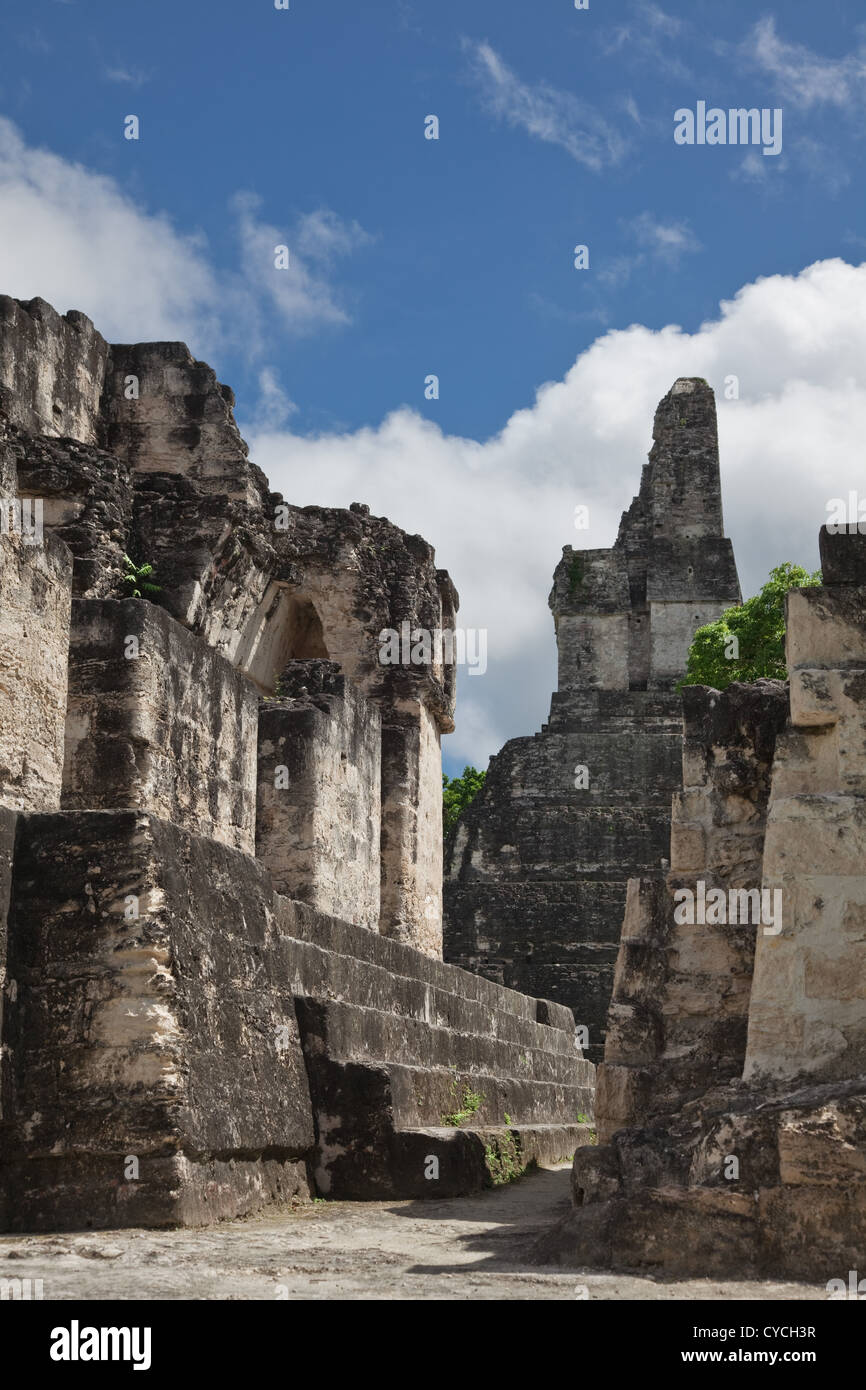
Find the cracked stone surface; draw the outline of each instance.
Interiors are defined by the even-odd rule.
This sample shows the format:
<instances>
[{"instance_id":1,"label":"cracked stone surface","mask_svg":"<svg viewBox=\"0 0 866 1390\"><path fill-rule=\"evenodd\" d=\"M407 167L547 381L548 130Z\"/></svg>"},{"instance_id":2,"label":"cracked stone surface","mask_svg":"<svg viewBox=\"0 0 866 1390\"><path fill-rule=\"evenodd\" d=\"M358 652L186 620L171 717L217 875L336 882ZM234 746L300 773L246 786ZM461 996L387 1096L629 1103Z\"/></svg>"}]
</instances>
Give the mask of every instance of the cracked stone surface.
<instances>
[{"instance_id":1,"label":"cracked stone surface","mask_svg":"<svg viewBox=\"0 0 866 1390\"><path fill-rule=\"evenodd\" d=\"M543 1169L517 1183L472 1197L435 1201L377 1202L320 1202L280 1215L228 1222L209 1229L160 1232L136 1230L73 1233L65 1236L0 1236L0 1279L42 1279L45 1300L173 1299L216 1300L463 1300L584 1300L630 1300L827 1300L824 1285L713 1279L672 1280L530 1265L527 1254L539 1235L569 1210L569 1166Z\"/></svg>"}]
</instances>

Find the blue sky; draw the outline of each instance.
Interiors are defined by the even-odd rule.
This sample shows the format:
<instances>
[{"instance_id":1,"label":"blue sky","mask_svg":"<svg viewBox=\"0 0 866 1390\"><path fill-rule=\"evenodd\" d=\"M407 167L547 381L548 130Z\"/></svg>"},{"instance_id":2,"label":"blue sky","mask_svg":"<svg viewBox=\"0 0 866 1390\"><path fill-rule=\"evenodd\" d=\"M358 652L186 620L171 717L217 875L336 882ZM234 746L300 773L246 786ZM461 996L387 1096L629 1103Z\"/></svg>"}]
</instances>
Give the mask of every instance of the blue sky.
<instances>
[{"instance_id":1,"label":"blue sky","mask_svg":"<svg viewBox=\"0 0 866 1390\"><path fill-rule=\"evenodd\" d=\"M464 596L465 622L491 627L487 676L460 679L468 717L445 747L448 767L483 761L507 735L534 731L544 717L555 670L546 592L563 544L608 545L639 480L655 403L679 373L707 375L719 394L727 371L741 375L741 399L720 414L728 523L748 593L781 558L811 563L825 498L857 480L864 369L855 313L863 258L866 11L852 0L776 4L594 0L581 12L571 2L291 0L286 12L265 1L122 4L7 0L0 15L0 291L82 309L114 340L181 336L233 386L252 454L291 501L365 502L432 541ZM676 146L674 110L707 104L783 109L783 153L765 158L759 148ZM290 246L292 271L280 281L269 256L276 241ZM572 531L573 504L593 501L592 534ZM817 410L832 419L828 445L815 448ZM123 118L133 112L142 122L139 141L123 139ZM573 269L575 244L589 245L590 270ZM440 140L424 140L424 118L439 116ZM424 400L427 374L439 375L440 399Z\"/></svg>"}]
</instances>

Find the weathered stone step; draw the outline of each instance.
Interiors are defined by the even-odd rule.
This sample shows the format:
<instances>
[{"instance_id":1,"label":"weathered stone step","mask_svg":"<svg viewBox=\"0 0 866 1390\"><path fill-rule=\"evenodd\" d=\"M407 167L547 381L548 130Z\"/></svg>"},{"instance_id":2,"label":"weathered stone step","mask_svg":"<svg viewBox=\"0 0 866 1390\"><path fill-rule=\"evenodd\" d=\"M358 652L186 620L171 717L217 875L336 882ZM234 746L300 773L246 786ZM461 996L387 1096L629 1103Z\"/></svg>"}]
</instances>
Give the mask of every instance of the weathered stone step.
<instances>
[{"instance_id":1,"label":"weathered stone step","mask_svg":"<svg viewBox=\"0 0 866 1390\"><path fill-rule=\"evenodd\" d=\"M312 943L327 951L376 965L396 975L418 980L483 1004L488 1008L573 1033L574 1019L570 1009L547 1000L532 998L458 967L425 955L413 948L364 928L321 914L301 903L275 896L274 900L278 929L291 938Z\"/></svg>"},{"instance_id":2,"label":"weathered stone step","mask_svg":"<svg viewBox=\"0 0 866 1390\"><path fill-rule=\"evenodd\" d=\"M547 1026L504 1011L493 1011L486 1005L406 976L396 976L382 967L350 956L338 955L313 943L294 940L287 944L287 964L293 995L330 998L385 1013L418 1020L429 1026L450 1028L458 1032L500 1038L516 1045L561 1053L574 1060L576 1046L575 1034Z\"/></svg>"},{"instance_id":3,"label":"weathered stone step","mask_svg":"<svg viewBox=\"0 0 866 1390\"><path fill-rule=\"evenodd\" d=\"M507 1076L524 1076L531 1081L557 1081L567 1085L574 1082L576 1057L532 1047L522 1047L496 1037L461 1033L433 1026L420 1020L382 1012L343 1001L316 999L317 1017L316 1036L331 1059L373 1066L385 1066L391 1062L445 1069L453 1065L458 1071L495 1073ZM302 1028L305 1050L308 1040Z\"/></svg>"},{"instance_id":4,"label":"weathered stone step","mask_svg":"<svg viewBox=\"0 0 866 1390\"><path fill-rule=\"evenodd\" d=\"M387 1069L391 1085L395 1125L400 1129L442 1125L446 1116L454 1116L464 1110L465 1097L481 1098L477 1110L455 1127L466 1128L512 1123L517 1125L561 1123L589 1122L593 1114L594 1095L591 1064L586 1064L585 1084L579 1085L536 1081L518 1077L478 1073L458 1073L452 1069L432 1071L400 1064L389 1064Z\"/></svg>"},{"instance_id":5,"label":"weathered stone step","mask_svg":"<svg viewBox=\"0 0 866 1390\"><path fill-rule=\"evenodd\" d=\"M581 1123L502 1126L462 1129L434 1126L395 1131L390 1140L391 1162L389 1172L378 1177L379 1191L371 1191L377 1180L366 1168L346 1164L330 1171L333 1183L328 1196L345 1199L389 1196L395 1198L432 1198L463 1195L487 1187L498 1186L519 1177L533 1166L567 1161L577 1148L590 1141L590 1126Z\"/></svg>"}]
</instances>

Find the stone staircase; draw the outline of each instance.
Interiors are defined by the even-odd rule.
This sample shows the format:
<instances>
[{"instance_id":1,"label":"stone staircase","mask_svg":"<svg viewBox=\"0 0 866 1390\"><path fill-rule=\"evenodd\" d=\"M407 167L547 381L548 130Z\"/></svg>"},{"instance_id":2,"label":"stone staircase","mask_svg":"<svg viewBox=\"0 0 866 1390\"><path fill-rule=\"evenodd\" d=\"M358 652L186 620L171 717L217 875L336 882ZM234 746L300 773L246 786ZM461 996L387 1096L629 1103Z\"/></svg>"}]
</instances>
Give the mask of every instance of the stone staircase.
<instances>
[{"instance_id":1,"label":"stone staircase","mask_svg":"<svg viewBox=\"0 0 866 1390\"><path fill-rule=\"evenodd\" d=\"M280 898L279 931L291 936L292 988L310 1087L316 1131L315 1180L320 1193L340 1199L457 1196L517 1175L533 1163L562 1161L590 1139L594 1067L580 1055L571 1010L546 1001L533 999L420 953L416 949Z\"/></svg>"}]
</instances>

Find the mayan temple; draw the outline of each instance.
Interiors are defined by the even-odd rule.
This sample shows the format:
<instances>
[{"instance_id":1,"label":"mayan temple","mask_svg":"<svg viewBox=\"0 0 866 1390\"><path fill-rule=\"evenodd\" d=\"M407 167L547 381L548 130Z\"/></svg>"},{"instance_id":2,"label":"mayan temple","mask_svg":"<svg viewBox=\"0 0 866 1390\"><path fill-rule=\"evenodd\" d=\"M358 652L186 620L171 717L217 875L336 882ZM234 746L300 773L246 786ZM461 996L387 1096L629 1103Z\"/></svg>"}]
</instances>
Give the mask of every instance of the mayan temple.
<instances>
[{"instance_id":1,"label":"mayan temple","mask_svg":"<svg viewBox=\"0 0 866 1390\"><path fill-rule=\"evenodd\" d=\"M155 1233L260 1215L280 1271L290 1242L303 1279L325 1220L314 1200L333 1199L330 1220L352 1223L367 1264L390 1203L410 1233L451 1219L439 1260L508 1246L508 1278L551 1280L612 1270L638 1278L854 1280L866 1247L866 875L866 534L829 525L820 531L822 581L787 593L787 678L676 690L693 632L740 598L731 545L723 535L714 395L702 379L679 379L657 409L650 458L612 549L563 553L551 596L559 653L559 687L543 731L508 743L447 847L444 904L440 737L455 727L455 672L430 645L427 663L383 664L382 629L454 629L459 596L428 543L359 504L297 507L270 489L235 427L232 392L181 343L109 344L84 315L0 296L0 1221L5 1257L36 1262L60 1232L88 1233L85 1258L125 1259L118 1282L136 1296ZM217 1257L248 1238L236 1224ZM537 1173L509 1207L510 1184Z\"/></svg>"},{"instance_id":2,"label":"mayan temple","mask_svg":"<svg viewBox=\"0 0 866 1390\"><path fill-rule=\"evenodd\" d=\"M653 442L637 495L623 515L615 544L608 550L563 550L550 595L558 650L558 691L552 695L549 722L534 736L510 740L491 762L484 788L464 814L445 851L445 955L448 960L515 989L543 995L568 1006L589 1035L588 1057L600 1061L629 878L663 878L669 855L671 795L679 785L682 742L682 700L674 686L683 676L693 632L742 600L731 543L724 535L715 404L712 389L701 379L680 378L658 406L653 427Z\"/></svg>"},{"instance_id":3,"label":"mayan temple","mask_svg":"<svg viewBox=\"0 0 866 1390\"><path fill-rule=\"evenodd\" d=\"M595 1068L582 1056L570 1011L443 964L441 945L442 820L440 736L454 726L454 666L382 666L377 636L384 627L453 628L458 595L427 542L356 504L332 509L287 504L252 463L232 417L233 393L181 343L108 344L83 314L0 297L0 480L8 515L28 518L0 535L0 1229L39 1230L200 1225L314 1197L438 1197L480 1190L495 1172L569 1158L589 1130ZM144 586L144 564L153 565L153 602Z\"/></svg>"}]
</instances>

